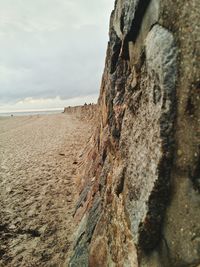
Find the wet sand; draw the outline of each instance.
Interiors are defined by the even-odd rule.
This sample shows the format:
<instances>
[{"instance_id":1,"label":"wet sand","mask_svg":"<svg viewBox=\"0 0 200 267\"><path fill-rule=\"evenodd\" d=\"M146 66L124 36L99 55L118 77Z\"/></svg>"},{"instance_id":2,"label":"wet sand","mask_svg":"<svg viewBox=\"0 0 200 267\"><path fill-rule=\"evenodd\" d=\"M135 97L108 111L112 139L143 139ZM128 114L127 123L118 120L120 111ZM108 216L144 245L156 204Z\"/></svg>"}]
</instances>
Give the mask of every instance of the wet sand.
<instances>
[{"instance_id":1,"label":"wet sand","mask_svg":"<svg viewBox=\"0 0 200 267\"><path fill-rule=\"evenodd\" d=\"M79 120L72 115L62 114L55 115L44 115L2 118L0 120L0 266L6 266L10 267L21 266L29 267L56 266L66 266L69 256L73 239L74 227L72 216L76 197L75 179L76 165L75 159L84 147L89 137L91 130L91 126L85 122Z\"/></svg>"}]
</instances>

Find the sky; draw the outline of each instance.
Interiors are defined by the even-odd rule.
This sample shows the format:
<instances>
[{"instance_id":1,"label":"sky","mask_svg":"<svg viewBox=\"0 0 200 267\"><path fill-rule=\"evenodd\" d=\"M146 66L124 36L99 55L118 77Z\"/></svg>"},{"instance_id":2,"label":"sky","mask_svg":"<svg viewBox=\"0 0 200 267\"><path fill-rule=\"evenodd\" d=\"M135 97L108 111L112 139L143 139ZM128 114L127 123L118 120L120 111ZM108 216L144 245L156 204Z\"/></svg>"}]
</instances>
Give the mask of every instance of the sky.
<instances>
[{"instance_id":1,"label":"sky","mask_svg":"<svg viewBox=\"0 0 200 267\"><path fill-rule=\"evenodd\" d=\"M0 112L6 112L10 110L42 109L57 108L61 108L68 104L74 105L89 101L94 102L97 98L104 66L108 36L110 14L114 6L114 0L16 0L0 0Z\"/></svg>"}]
</instances>

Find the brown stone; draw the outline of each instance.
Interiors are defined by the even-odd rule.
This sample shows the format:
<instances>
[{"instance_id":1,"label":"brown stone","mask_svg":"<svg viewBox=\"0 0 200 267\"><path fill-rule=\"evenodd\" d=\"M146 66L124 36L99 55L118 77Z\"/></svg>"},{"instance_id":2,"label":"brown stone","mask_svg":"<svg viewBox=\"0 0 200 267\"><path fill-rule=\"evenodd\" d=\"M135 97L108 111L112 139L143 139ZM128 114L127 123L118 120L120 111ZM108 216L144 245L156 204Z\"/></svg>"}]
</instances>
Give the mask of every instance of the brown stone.
<instances>
[{"instance_id":1,"label":"brown stone","mask_svg":"<svg viewBox=\"0 0 200 267\"><path fill-rule=\"evenodd\" d=\"M199 193L200 183L199 173L200 153L200 130L199 59L200 1L175 0L116 0L115 8L111 15L108 48L98 104L98 119L94 120L96 124L96 130L87 148L93 156L89 158L87 153L82 171L82 188L88 188L88 204L83 213L83 218L87 221L83 235L84 242L79 246L75 247L75 251L82 251L84 256L80 253L75 253L76 264L80 262L90 266L107 266L120 267L124 266L159 267L198 266L200 259L200 197ZM79 249L84 244L88 254ZM101 209L97 204L97 198L101 205ZM87 237L88 232L90 237L89 242Z\"/></svg>"}]
</instances>

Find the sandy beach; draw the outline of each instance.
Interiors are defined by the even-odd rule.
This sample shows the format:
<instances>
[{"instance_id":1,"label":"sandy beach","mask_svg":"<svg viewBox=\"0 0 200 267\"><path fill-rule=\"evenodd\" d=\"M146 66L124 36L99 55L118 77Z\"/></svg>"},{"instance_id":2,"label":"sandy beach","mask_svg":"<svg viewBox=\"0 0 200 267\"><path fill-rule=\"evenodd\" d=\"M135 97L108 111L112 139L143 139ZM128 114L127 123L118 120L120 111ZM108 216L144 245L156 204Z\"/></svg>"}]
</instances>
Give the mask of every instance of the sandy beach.
<instances>
[{"instance_id":1,"label":"sandy beach","mask_svg":"<svg viewBox=\"0 0 200 267\"><path fill-rule=\"evenodd\" d=\"M76 164L77 155L81 152L90 136L91 126L85 122L79 120L72 115L62 114L55 115L42 115L18 117L9 117L0 119L0 266L16 267L17 266L33 267L52 266L66 266L73 238L74 226L72 217L76 196L75 180Z\"/></svg>"}]
</instances>

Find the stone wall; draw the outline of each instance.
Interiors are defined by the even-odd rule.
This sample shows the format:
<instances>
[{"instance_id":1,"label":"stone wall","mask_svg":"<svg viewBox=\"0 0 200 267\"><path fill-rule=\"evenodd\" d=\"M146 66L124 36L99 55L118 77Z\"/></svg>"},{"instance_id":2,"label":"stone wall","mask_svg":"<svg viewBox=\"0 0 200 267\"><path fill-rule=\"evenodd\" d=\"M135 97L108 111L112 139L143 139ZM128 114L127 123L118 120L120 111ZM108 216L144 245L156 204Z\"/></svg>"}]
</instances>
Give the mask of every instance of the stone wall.
<instances>
[{"instance_id":1,"label":"stone wall","mask_svg":"<svg viewBox=\"0 0 200 267\"><path fill-rule=\"evenodd\" d=\"M114 10L111 15L108 47L105 66L98 104L99 108L96 129L85 153L81 178L80 194L74 215L75 221L79 224L74 245L74 254L71 259L70 266L89 266L93 267L114 266L119 267L123 266L160 267L198 266L200 262L200 100L199 45L200 37L199 33L200 5L199 0L116 0Z\"/></svg>"},{"instance_id":2,"label":"stone wall","mask_svg":"<svg viewBox=\"0 0 200 267\"><path fill-rule=\"evenodd\" d=\"M95 104L84 104L86 105L74 106L69 106L64 108L64 113L70 114L74 114L75 115L80 119L88 120L92 120L96 118L97 116L98 110L98 106Z\"/></svg>"}]
</instances>

